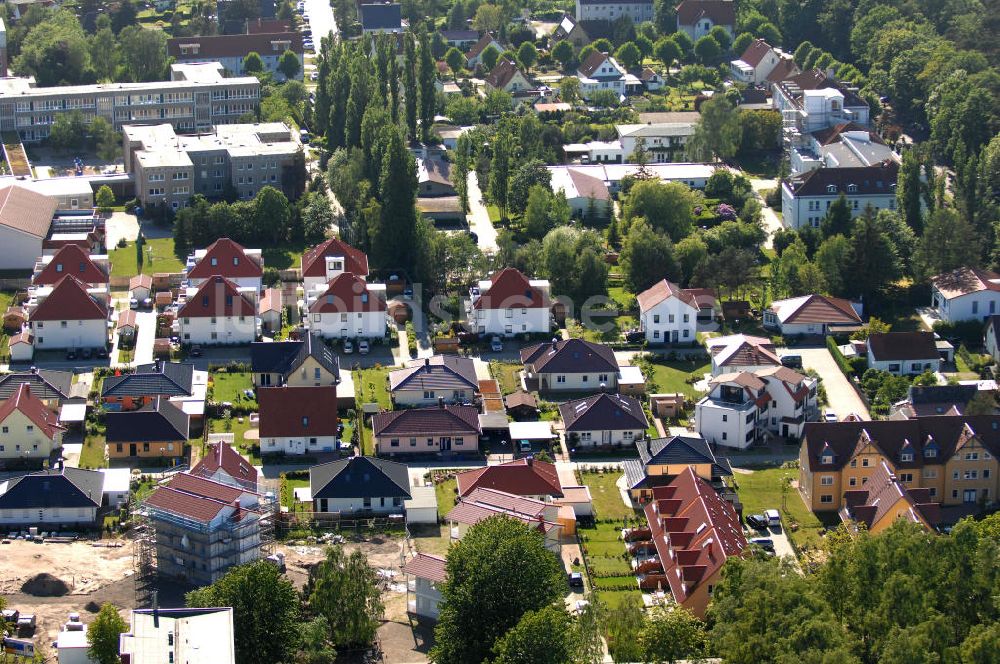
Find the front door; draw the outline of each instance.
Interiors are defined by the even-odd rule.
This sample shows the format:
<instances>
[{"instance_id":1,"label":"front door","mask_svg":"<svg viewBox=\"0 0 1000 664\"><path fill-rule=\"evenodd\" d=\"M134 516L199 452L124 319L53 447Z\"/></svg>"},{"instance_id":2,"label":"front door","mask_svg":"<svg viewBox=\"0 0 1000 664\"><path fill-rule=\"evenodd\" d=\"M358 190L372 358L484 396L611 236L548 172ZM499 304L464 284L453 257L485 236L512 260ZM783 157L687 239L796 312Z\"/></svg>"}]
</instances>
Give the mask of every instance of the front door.
<instances>
[{"instance_id":1,"label":"front door","mask_svg":"<svg viewBox=\"0 0 1000 664\"><path fill-rule=\"evenodd\" d=\"M440 437L440 451L444 452L451 450L451 437Z\"/></svg>"},{"instance_id":2,"label":"front door","mask_svg":"<svg viewBox=\"0 0 1000 664\"><path fill-rule=\"evenodd\" d=\"M129 455L133 457L137 455L137 445L135 444L130 444L129 447Z\"/></svg>"},{"instance_id":3,"label":"front door","mask_svg":"<svg viewBox=\"0 0 1000 664\"><path fill-rule=\"evenodd\" d=\"M782 436L787 438L789 434L788 424L783 424L782 427Z\"/></svg>"},{"instance_id":4,"label":"front door","mask_svg":"<svg viewBox=\"0 0 1000 664\"><path fill-rule=\"evenodd\" d=\"M977 498L977 491L974 489L965 489L963 495L963 499L965 503L975 503Z\"/></svg>"},{"instance_id":5,"label":"front door","mask_svg":"<svg viewBox=\"0 0 1000 664\"><path fill-rule=\"evenodd\" d=\"M678 340L678 330L674 330L670 332L670 339L671 343L676 343Z\"/></svg>"}]
</instances>

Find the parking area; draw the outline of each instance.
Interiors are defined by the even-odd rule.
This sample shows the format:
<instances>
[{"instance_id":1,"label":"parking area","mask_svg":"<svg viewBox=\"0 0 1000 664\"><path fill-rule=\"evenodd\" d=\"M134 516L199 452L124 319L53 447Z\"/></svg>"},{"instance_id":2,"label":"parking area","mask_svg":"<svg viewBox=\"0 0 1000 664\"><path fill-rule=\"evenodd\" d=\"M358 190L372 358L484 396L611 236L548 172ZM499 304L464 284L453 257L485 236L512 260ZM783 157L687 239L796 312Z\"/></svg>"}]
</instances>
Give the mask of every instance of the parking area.
<instances>
[{"instance_id":1,"label":"parking area","mask_svg":"<svg viewBox=\"0 0 1000 664\"><path fill-rule=\"evenodd\" d=\"M779 351L780 355L796 354L802 356L803 368L814 370L820 377L825 388L829 404L826 408L833 411L840 420L851 414L856 414L865 420L870 420L870 414L861 399L837 365L833 358L825 347L797 347Z\"/></svg>"}]
</instances>

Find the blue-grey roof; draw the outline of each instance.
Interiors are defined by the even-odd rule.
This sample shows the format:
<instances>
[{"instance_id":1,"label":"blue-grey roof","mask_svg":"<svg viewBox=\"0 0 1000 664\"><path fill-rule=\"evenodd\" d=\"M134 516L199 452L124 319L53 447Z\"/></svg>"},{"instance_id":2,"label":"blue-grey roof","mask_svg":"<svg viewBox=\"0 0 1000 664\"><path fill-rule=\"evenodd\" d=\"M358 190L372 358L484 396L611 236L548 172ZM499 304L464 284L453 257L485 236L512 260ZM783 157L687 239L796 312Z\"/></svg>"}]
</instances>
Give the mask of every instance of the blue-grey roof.
<instances>
[{"instance_id":1,"label":"blue-grey roof","mask_svg":"<svg viewBox=\"0 0 1000 664\"><path fill-rule=\"evenodd\" d=\"M137 366L134 373L106 377L102 386L102 397L141 397L163 395L168 397L181 396L191 396L192 392L194 365L190 363L155 362Z\"/></svg>"},{"instance_id":2,"label":"blue-grey roof","mask_svg":"<svg viewBox=\"0 0 1000 664\"><path fill-rule=\"evenodd\" d=\"M0 493L0 509L88 508L101 506L103 496L104 474L100 472L69 467L61 469L53 469L30 474L8 481L6 490ZM4 484L0 482L0 490Z\"/></svg>"},{"instance_id":3,"label":"blue-grey roof","mask_svg":"<svg viewBox=\"0 0 1000 664\"><path fill-rule=\"evenodd\" d=\"M474 359L452 355L436 355L432 357L410 363L408 367L391 371L389 375L390 390L394 392L398 390L449 390L478 389L478 383Z\"/></svg>"},{"instance_id":4,"label":"blue-grey roof","mask_svg":"<svg viewBox=\"0 0 1000 664\"><path fill-rule=\"evenodd\" d=\"M360 21L364 30L397 30L401 28L402 21L401 10L401 5L394 3L380 3L376 4L362 4L359 9L360 17Z\"/></svg>"},{"instance_id":5,"label":"blue-grey roof","mask_svg":"<svg viewBox=\"0 0 1000 664\"><path fill-rule=\"evenodd\" d=\"M363 456L355 456L310 468L310 485L313 499L332 498L364 498L369 497L410 498L408 469L404 464Z\"/></svg>"},{"instance_id":6,"label":"blue-grey roof","mask_svg":"<svg viewBox=\"0 0 1000 664\"><path fill-rule=\"evenodd\" d=\"M5 400L13 397L21 383L28 383L33 395L43 400L61 400L70 396L73 372L54 370L39 369L34 371L12 373L0 375L0 400Z\"/></svg>"},{"instance_id":7,"label":"blue-grey roof","mask_svg":"<svg viewBox=\"0 0 1000 664\"><path fill-rule=\"evenodd\" d=\"M314 357L319 364L332 374L339 383L339 360L318 334L308 334L303 340L278 342L255 342L251 344L251 369L253 373L278 373L286 377L300 366L310 356Z\"/></svg>"},{"instance_id":8,"label":"blue-grey roof","mask_svg":"<svg viewBox=\"0 0 1000 664\"><path fill-rule=\"evenodd\" d=\"M153 402L135 411L108 412L105 417L106 423L106 442L111 443L166 442L176 441L187 442L189 435L189 416L164 398L158 398Z\"/></svg>"},{"instance_id":9,"label":"blue-grey roof","mask_svg":"<svg viewBox=\"0 0 1000 664\"><path fill-rule=\"evenodd\" d=\"M660 438L647 441L636 441L636 446L643 465L690 464L713 463L713 476L733 475L728 459L716 457L705 439L699 437L685 436L674 436L667 438Z\"/></svg>"}]
</instances>

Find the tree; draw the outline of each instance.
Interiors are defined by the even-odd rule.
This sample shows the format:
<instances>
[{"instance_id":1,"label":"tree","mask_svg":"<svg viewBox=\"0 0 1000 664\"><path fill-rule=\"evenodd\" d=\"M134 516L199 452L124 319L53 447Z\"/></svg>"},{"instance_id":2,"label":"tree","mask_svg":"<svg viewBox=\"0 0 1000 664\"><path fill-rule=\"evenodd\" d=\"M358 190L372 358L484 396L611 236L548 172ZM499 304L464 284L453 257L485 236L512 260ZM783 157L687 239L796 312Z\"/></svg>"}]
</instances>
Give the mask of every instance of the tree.
<instances>
[{"instance_id":1,"label":"tree","mask_svg":"<svg viewBox=\"0 0 1000 664\"><path fill-rule=\"evenodd\" d=\"M517 60L525 70L530 70L538 59L538 52L533 42L527 41L521 44L517 51Z\"/></svg>"},{"instance_id":2,"label":"tree","mask_svg":"<svg viewBox=\"0 0 1000 664\"><path fill-rule=\"evenodd\" d=\"M255 51L250 51L243 59L243 70L246 75L253 75L263 72L264 66L261 56Z\"/></svg>"},{"instance_id":3,"label":"tree","mask_svg":"<svg viewBox=\"0 0 1000 664\"><path fill-rule=\"evenodd\" d=\"M645 656L645 661L673 663L678 660L699 658L705 654L707 640L704 624L689 611L680 606L669 610L661 608L653 610L639 633L639 641Z\"/></svg>"},{"instance_id":4,"label":"tree","mask_svg":"<svg viewBox=\"0 0 1000 664\"><path fill-rule=\"evenodd\" d=\"M573 634L570 617L563 606L547 606L536 611L527 611L513 628L497 640L493 648L494 657L491 664L570 664L573 660Z\"/></svg>"},{"instance_id":5,"label":"tree","mask_svg":"<svg viewBox=\"0 0 1000 664\"><path fill-rule=\"evenodd\" d=\"M569 226L559 226L547 233L538 252L538 271L548 278L554 295L564 295L580 307L590 296L606 294L608 268L603 259L603 248L600 236L593 231Z\"/></svg>"},{"instance_id":6,"label":"tree","mask_svg":"<svg viewBox=\"0 0 1000 664\"><path fill-rule=\"evenodd\" d=\"M288 200L280 190L269 185L262 188L257 194L254 199L253 223L262 240L277 244L285 241L291 217L291 210Z\"/></svg>"},{"instance_id":7,"label":"tree","mask_svg":"<svg viewBox=\"0 0 1000 664\"><path fill-rule=\"evenodd\" d=\"M925 224L924 233L919 242L914 260L920 274L928 277L968 265L978 266L981 254L981 241L978 233L966 219L952 208L939 208L929 215Z\"/></svg>"},{"instance_id":8,"label":"tree","mask_svg":"<svg viewBox=\"0 0 1000 664\"><path fill-rule=\"evenodd\" d=\"M436 70L430 47L430 43L427 33L422 33L420 38L419 61L419 72L418 77L420 88L420 114L421 132L424 143L429 140L436 109L436 90L435 86L436 76Z\"/></svg>"},{"instance_id":9,"label":"tree","mask_svg":"<svg viewBox=\"0 0 1000 664\"><path fill-rule=\"evenodd\" d=\"M879 292L900 275L900 263L896 249L888 233L884 219L873 214L873 210L869 209L855 220L851 239L851 256L843 273L851 276L845 287L853 290L852 295L861 295L867 298Z\"/></svg>"},{"instance_id":10,"label":"tree","mask_svg":"<svg viewBox=\"0 0 1000 664\"><path fill-rule=\"evenodd\" d=\"M330 626L328 620L323 616L319 616L300 626L300 649L294 660L295 664L326 664L335 660L337 655L336 651L330 639Z\"/></svg>"},{"instance_id":11,"label":"tree","mask_svg":"<svg viewBox=\"0 0 1000 664\"><path fill-rule=\"evenodd\" d=\"M711 66L717 63L723 53L723 49L716 39L710 35L705 35L698 39L694 46L694 52L698 57L701 63L706 65Z\"/></svg>"},{"instance_id":12,"label":"tree","mask_svg":"<svg viewBox=\"0 0 1000 664\"><path fill-rule=\"evenodd\" d=\"M331 230L334 222L334 216L330 201L323 191L317 191L308 195L307 202L302 211L303 240L309 244L315 244L323 241Z\"/></svg>"},{"instance_id":13,"label":"tree","mask_svg":"<svg viewBox=\"0 0 1000 664\"><path fill-rule=\"evenodd\" d=\"M754 39L753 35L747 32L743 32L736 37L733 42L732 47L734 54L742 54L753 41Z\"/></svg>"},{"instance_id":14,"label":"tree","mask_svg":"<svg viewBox=\"0 0 1000 664\"><path fill-rule=\"evenodd\" d=\"M497 125L493 143L493 156L489 171L489 194L492 201L498 208L502 219L507 219L509 211L509 191L512 163L514 156L515 146L510 121L503 120Z\"/></svg>"},{"instance_id":15,"label":"tree","mask_svg":"<svg viewBox=\"0 0 1000 664\"><path fill-rule=\"evenodd\" d=\"M923 166L919 147L904 151L898 173L896 197L897 195L898 207L906 222L915 232L920 233L923 228L923 215L921 205L923 186L921 182L922 168Z\"/></svg>"},{"instance_id":16,"label":"tree","mask_svg":"<svg viewBox=\"0 0 1000 664\"><path fill-rule=\"evenodd\" d=\"M654 47L654 55L668 69L677 61L681 59L682 55L681 49L675 41L669 37L662 37L656 43Z\"/></svg>"},{"instance_id":17,"label":"tree","mask_svg":"<svg viewBox=\"0 0 1000 664\"><path fill-rule=\"evenodd\" d=\"M464 67L466 59L463 53L457 47L450 47L445 56L445 60L457 80L458 74Z\"/></svg>"},{"instance_id":18,"label":"tree","mask_svg":"<svg viewBox=\"0 0 1000 664\"><path fill-rule=\"evenodd\" d=\"M408 138L412 139L416 137L418 95L416 79L417 64L413 34L409 31L404 34L404 53L406 65L403 69L404 73L404 111Z\"/></svg>"},{"instance_id":19,"label":"tree","mask_svg":"<svg viewBox=\"0 0 1000 664\"><path fill-rule=\"evenodd\" d=\"M435 629L435 644L431 651L431 659L439 664L460 664L485 661L499 639L518 623L527 612L541 609L560 599L565 582L562 566L557 557L545 548L541 534L535 529L507 517L498 516L489 518L469 528L464 537L450 549L446 565L447 580L443 587L439 621Z\"/></svg>"},{"instance_id":20,"label":"tree","mask_svg":"<svg viewBox=\"0 0 1000 664\"><path fill-rule=\"evenodd\" d=\"M490 45L481 53L482 64L486 70L491 71L497 63L502 53L492 45Z\"/></svg>"},{"instance_id":21,"label":"tree","mask_svg":"<svg viewBox=\"0 0 1000 664\"><path fill-rule=\"evenodd\" d=\"M562 78L559 85L560 98L567 103L573 105L580 99L580 82L578 78L574 76Z\"/></svg>"},{"instance_id":22,"label":"tree","mask_svg":"<svg viewBox=\"0 0 1000 664\"><path fill-rule=\"evenodd\" d=\"M834 235L850 236L853 221L852 212L845 195L841 194L831 205L820 224L821 233L825 238Z\"/></svg>"},{"instance_id":23,"label":"tree","mask_svg":"<svg viewBox=\"0 0 1000 664\"><path fill-rule=\"evenodd\" d=\"M149 30L138 25L134 25L125 28L119 33L118 38L121 60L129 79L136 82L156 81L164 79L167 67L167 39L165 33L160 30Z\"/></svg>"},{"instance_id":24,"label":"tree","mask_svg":"<svg viewBox=\"0 0 1000 664\"><path fill-rule=\"evenodd\" d=\"M90 128L91 139L95 146L98 157L106 162L114 162L119 159L121 152L121 140L120 135L115 132L112 125L103 117L97 116L91 121Z\"/></svg>"},{"instance_id":25,"label":"tree","mask_svg":"<svg viewBox=\"0 0 1000 664\"><path fill-rule=\"evenodd\" d=\"M331 642L338 647L359 647L368 645L373 641L384 609L378 584L377 573L368 563L364 553L357 548L348 556L340 546L332 546L327 549L326 558L310 570L309 578L305 591L310 610L326 618L329 624Z\"/></svg>"},{"instance_id":26,"label":"tree","mask_svg":"<svg viewBox=\"0 0 1000 664\"><path fill-rule=\"evenodd\" d=\"M638 47L632 42L627 42L619 47L615 53L615 55L619 62L628 70L634 69L641 62L642 54Z\"/></svg>"},{"instance_id":27,"label":"tree","mask_svg":"<svg viewBox=\"0 0 1000 664\"><path fill-rule=\"evenodd\" d=\"M75 15L67 9L57 9L42 13L43 20L36 25L29 27L21 44L21 53L13 58L12 68L18 75L35 77L38 87L81 84L85 82L90 68L90 51L87 38Z\"/></svg>"},{"instance_id":28,"label":"tree","mask_svg":"<svg viewBox=\"0 0 1000 664\"><path fill-rule=\"evenodd\" d=\"M107 27L99 30L90 37L90 58L94 73L98 81L109 81L113 79L119 60L119 53L115 39L115 33Z\"/></svg>"},{"instance_id":29,"label":"tree","mask_svg":"<svg viewBox=\"0 0 1000 664\"><path fill-rule=\"evenodd\" d=\"M733 40L726 28L720 25L715 25L708 34L717 42L723 53L728 52L732 46Z\"/></svg>"},{"instance_id":30,"label":"tree","mask_svg":"<svg viewBox=\"0 0 1000 664\"><path fill-rule=\"evenodd\" d=\"M102 185L98 190L95 196L95 201L99 209L103 212L108 212L114 206L115 200L114 194L108 185Z\"/></svg>"},{"instance_id":31,"label":"tree","mask_svg":"<svg viewBox=\"0 0 1000 664\"><path fill-rule=\"evenodd\" d=\"M653 229L666 233L672 241L679 241L691 233L694 219L693 209L698 200L697 195L685 185L673 182L665 183L658 181L640 181L632 187L622 204L622 218L630 222L635 219L644 217Z\"/></svg>"},{"instance_id":32,"label":"tree","mask_svg":"<svg viewBox=\"0 0 1000 664\"><path fill-rule=\"evenodd\" d=\"M681 275L680 280L682 285L686 287L690 282L699 264L703 262L709 253L706 243L698 235L692 234L674 245L674 253Z\"/></svg>"},{"instance_id":33,"label":"tree","mask_svg":"<svg viewBox=\"0 0 1000 664\"><path fill-rule=\"evenodd\" d=\"M480 33L495 33L499 31L503 25L504 21L503 10L500 6L488 3L482 3L477 9L471 26Z\"/></svg>"},{"instance_id":34,"label":"tree","mask_svg":"<svg viewBox=\"0 0 1000 664\"><path fill-rule=\"evenodd\" d=\"M464 2L455 2L449 11L448 16L448 28L454 30L465 29L467 16L466 15Z\"/></svg>"},{"instance_id":35,"label":"tree","mask_svg":"<svg viewBox=\"0 0 1000 664\"><path fill-rule=\"evenodd\" d=\"M291 81L297 77L301 69L301 64L297 55L289 49L286 49L279 60L277 67L278 71L282 73L287 80Z\"/></svg>"},{"instance_id":36,"label":"tree","mask_svg":"<svg viewBox=\"0 0 1000 664\"><path fill-rule=\"evenodd\" d=\"M620 104L620 97L616 92L610 89L598 89L590 94L590 101L595 107L609 109L618 107Z\"/></svg>"},{"instance_id":37,"label":"tree","mask_svg":"<svg viewBox=\"0 0 1000 664\"><path fill-rule=\"evenodd\" d=\"M68 114L63 113L56 116L55 120L50 128L48 142L55 147L65 149L78 149L83 147L86 142L87 129L85 120L81 112L73 111Z\"/></svg>"},{"instance_id":38,"label":"tree","mask_svg":"<svg viewBox=\"0 0 1000 664\"><path fill-rule=\"evenodd\" d=\"M663 279L678 281L681 275L673 251L673 246L669 237L654 232L644 221L640 220L632 224L623 242L619 260L626 287L633 293L638 294Z\"/></svg>"},{"instance_id":39,"label":"tree","mask_svg":"<svg viewBox=\"0 0 1000 664\"><path fill-rule=\"evenodd\" d=\"M387 140L382 160L378 189L381 206L377 228L369 227L371 250L375 265L381 268L411 269L415 263L416 199L416 166L414 158L407 148L402 135L396 128L385 128Z\"/></svg>"},{"instance_id":40,"label":"tree","mask_svg":"<svg viewBox=\"0 0 1000 664\"><path fill-rule=\"evenodd\" d=\"M508 203L511 212L516 215L521 215L525 210L528 200L529 190L537 185L549 188L551 180L551 173L541 159L530 159L520 164L514 171L509 180Z\"/></svg>"},{"instance_id":41,"label":"tree","mask_svg":"<svg viewBox=\"0 0 1000 664\"><path fill-rule=\"evenodd\" d=\"M845 276L845 270L851 251L850 241L844 235L834 235L825 239L815 253L814 259L815 263L822 273L827 289L832 295L841 296L847 295L846 283L850 280Z\"/></svg>"},{"instance_id":42,"label":"tree","mask_svg":"<svg viewBox=\"0 0 1000 664\"><path fill-rule=\"evenodd\" d=\"M120 663L119 648L120 634L128 631L128 623L119 615L117 607L109 603L105 603L101 607L98 614L87 628L88 656L99 664L116 664Z\"/></svg>"},{"instance_id":43,"label":"tree","mask_svg":"<svg viewBox=\"0 0 1000 664\"><path fill-rule=\"evenodd\" d=\"M714 156L724 159L731 159L737 152L741 137L741 131L738 114L732 104L722 95L716 95L701 104L700 116L696 124L694 134L688 142L687 152L690 158L697 161L708 161Z\"/></svg>"},{"instance_id":44,"label":"tree","mask_svg":"<svg viewBox=\"0 0 1000 664\"><path fill-rule=\"evenodd\" d=\"M574 57L574 52L573 45L567 40L563 39L556 43L552 50L552 57L556 59L564 69L567 67Z\"/></svg>"},{"instance_id":45,"label":"tree","mask_svg":"<svg viewBox=\"0 0 1000 664\"><path fill-rule=\"evenodd\" d=\"M234 618L234 637L237 661L243 664L270 664L286 660L296 649L298 641L299 596L293 584L282 575L276 566L267 561L262 560L232 568L224 577L211 585L188 592L185 603L190 607L232 607Z\"/></svg>"}]
</instances>

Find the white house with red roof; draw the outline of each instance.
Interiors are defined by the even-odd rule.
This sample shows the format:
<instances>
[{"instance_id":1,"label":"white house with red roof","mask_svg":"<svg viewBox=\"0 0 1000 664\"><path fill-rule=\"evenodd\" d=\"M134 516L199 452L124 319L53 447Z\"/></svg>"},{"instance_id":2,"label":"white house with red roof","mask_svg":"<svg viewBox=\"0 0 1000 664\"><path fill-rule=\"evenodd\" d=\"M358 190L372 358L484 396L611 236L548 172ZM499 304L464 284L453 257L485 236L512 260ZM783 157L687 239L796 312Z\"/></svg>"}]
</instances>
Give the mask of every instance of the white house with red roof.
<instances>
[{"instance_id":1,"label":"white house with red roof","mask_svg":"<svg viewBox=\"0 0 1000 664\"><path fill-rule=\"evenodd\" d=\"M716 376L727 373L737 373L747 371L752 371L781 365L781 361L775 350L773 342L767 338L741 334L706 339L705 345L711 357L712 375Z\"/></svg>"},{"instance_id":2,"label":"white house with red roof","mask_svg":"<svg viewBox=\"0 0 1000 664\"><path fill-rule=\"evenodd\" d=\"M175 324L179 336L184 344L219 345L248 344L256 340L259 330L256 299L259 290L252 287L240 287L232 281L222 276L215 276L202 282L199 288L188 288L184 301L179 307Z\"/></svg>"},{"instance_id":3,"label":"white house with red roof","mask_svg":"<svg viewBox=\"0 0 1000 664\"><path fill-rule=\"evenodd\" d=\"M585 99L589 99L597 90L610 90L620 97L624 95L626 71L617 61L614 57L607 53L594 52L578 67L577 76L580 82L580 94Z\"/></svg>"},{"instance_id":4,"label":"white house with red roof","mask_svg":"<svg viewBox=\"0 0 1000 664\"><path fill-rule=\"evenodd\" d=\"M561 545L560 538L562 526L559 520L559 505L487 488L480 487L463 496L459 497L454 508L446 515L445 519L449 525L451 539L460 540L471 527L482 521L495 516L506 516L538 529L543 536L545 548L559 555Z\"/></svg>"},{"instance_id":5,"label":"white house with red roof","mask_svg":"<svg viewBox=\"0 0 1000 664\"><path fill-rule=\"evenodd\" d=\"M765 328L776 329L783 335L824 335L836 328L846 329L861 325L861 319L851 302L845 299L814 294L774 301L763 314L763 324Z\"/></svg>"},{"instance_id":6,"label":"white house with red roof","mask_svg":"<svg viewBox=\"0 0 1000 664\"><path fill-rule=\"evenodd\" d=\"M506 268L494 274L489 280L480 281L470 292L471 300L467 309L469 329L481 334L510 336L521 333L547 333L551 330L550 299L550 285L548 280L530 280L516 268Z\"/></svg>"},{"instance_id":7,"label":"white house with red roof","mask_svg":"<svg viewBox=\"0 0 1000 664\"><path fill-rule=\"evenodd\" d=\"M337 393L336 386L321 386L293 387L285 385L280 387L259 388L257 394L260 410L260 445L262 454L306 454L337 451L338 435Z\"/></svg>"},{"instance_id":8,"label":"white house with red roof","mask_svg":"<svg viewBox=\"0 0 1000 664\"><path fill-rule=\"evenodd\" d=\"M1000 313L1000 274L975 267L962 267L931 278L932 294L932 307L943 321L952 323L969 320L986 320L992 315Z\"/></svg>"},{"instance_id":9,"label":"white house with red roof","mask_svg":"<svg viewBox=\"0 0 1000 664\"><path fill-rule=\"evenodd\" d=\"M407 582L407 612L423 618L437 620L440 613L439 606L443 598L440 589L447 580L446 558L426 553L417 553L416 556L407 561L403 567L402 572L413 578Z\"/></svg>"},{"instance_id":10,"label":"white house with red roof","mask_svg":"<svg viewBox=\"0 0 1000 664\"><path fill-rule=\"evenodd\" d=\"M72 275L66 275L52 286L41 287L33 291L27 305L28 313L28 329L34 337L35 350L98 348L105 348L108 342L109 320L108 295L107 288L89 289Z\"/></svg>"},{"instance_id":11,"label":"white house with red roof","mask_svg":"<svg viewBox=\"0 0 1000 664\"><path fill-rule=\"evenodd\" d=\"M326 286L331 280L343 273L350 273L365 279L369 273L368 257L364 252L350 245L338 238L332 238L304 252L302 259L302 274L305 293L313 292L316 288Z\"/></svg>"},{"instance_id":12,"label":"white house with red roof","mask_svg":"<svg viewBox=\"0 0 1000 664\"><path fill-rule=\"evenodd\" d=\"M0 403L0 462L31 459L38 460L48 459L52 451L61 447L64 427L59 424L57 414L51 410L36 396L32 393L29 384L23 382L12 397Z\"/></svg>"},{"instance_id":13,"label":"white house with red roof","mask_svg":"<svg viewBox=\"0 0 1000 664\"><path fill-rule=\"evenodd\" d=\"M647 342L652 344L669 343L691 343L695 341L698 314L700 310L695 291L684 289L669 280L663 279L636 296L640 311L640 328L644 333Z\"/></svg>"},{"instance_id":14,"label":"white house with red roof","mask_svg":"<svg viewBox=\"0 0 1000 664\"><path fill-rule=\"evenodd\" d=\"M220 238L205 249L197 250L188 257L186 268L186 278L190 286L197 288L213 276L222 276L240 287L250 287L259 291L262 285L263 265L262 251L258 249L247 249L229 238Z\"/></svg>"},{"instance_id":15,"label":"white house with red roof","mask_svg":"<svg viewBox=\"0 0 1000 664\"><path fill-rule=\"evenodd\" d=\"M67 244L59 248L54 254L41 256L35 265L32 281L32 287L54 286L63 276L71 275L90 288L106 287L109 281L110 265L107 255L91 255L86 250L75 244Z\"/></svg>"},{"instance_id":16,"label":"white house with red roof","mask_svg":"<svg viewBox=\"0 0 1000 664\"><path fill-rule=\"evenodd\" d=\"M257 487L258 473L255 467L227 442L218 442L206 444L204 454L201 459L190 472L193 475L206 478L220 483L245 488L255 492Z\"/></svg>"},{"instance_id":17,"label":"white house with red roof","mask_svg":"<svg viewBox=\"0 0 1000 664\"><path fill-rule=\"evenodd\" d=\"M784 54L780 49L772 47L763 39L756 39L749 44L739 58L731 61L730 66L734 79L740 82L753 85L762 85L783 59L791 59L790 55Z\"/></svg>"},{"instance_id":18,"label":"white house with red roof","mask_svg":"<svg viewBox=\"0 0 1000 664\"><path fill-rule=\"evenodd\" d=\"M385 336L388 322L385 284L369 284L356 274L345 272L331 279L326 286L317 288L307 294L308 328L326 338L380 338Z\"/></svg>"}]
</instances>

